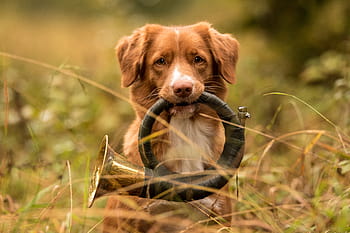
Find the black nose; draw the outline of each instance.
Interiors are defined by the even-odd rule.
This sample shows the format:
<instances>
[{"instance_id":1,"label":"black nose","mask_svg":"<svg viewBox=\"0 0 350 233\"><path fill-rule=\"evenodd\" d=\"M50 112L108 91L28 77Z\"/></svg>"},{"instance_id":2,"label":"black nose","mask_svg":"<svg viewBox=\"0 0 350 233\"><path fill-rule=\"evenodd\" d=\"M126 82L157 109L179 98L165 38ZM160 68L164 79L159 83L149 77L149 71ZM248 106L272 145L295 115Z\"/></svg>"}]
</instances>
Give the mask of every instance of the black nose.
<instances>
[{"instance_id":1,"label":"black nose","mask_svg":"<svg viewBox=\"0 0 350 233\"><path fill-rule=\"evenodd\" d=\"M177 81L179 82L175 82L173 86L173 91L176 96L183 98L185 98L191 95L192 94L193 86L192 82L188 81Z\"/></svg>"}]
</instances>

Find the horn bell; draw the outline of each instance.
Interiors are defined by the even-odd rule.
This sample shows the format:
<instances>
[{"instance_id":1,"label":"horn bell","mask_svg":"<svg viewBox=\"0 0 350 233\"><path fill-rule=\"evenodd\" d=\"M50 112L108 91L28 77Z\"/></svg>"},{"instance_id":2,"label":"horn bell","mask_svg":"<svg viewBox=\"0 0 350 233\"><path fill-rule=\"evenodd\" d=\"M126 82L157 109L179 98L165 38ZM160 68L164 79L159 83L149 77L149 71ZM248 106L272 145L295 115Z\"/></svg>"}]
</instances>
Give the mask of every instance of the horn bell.
<instances>
[{"instance_id":1,"label":"horn bell","mask_svg":"<svg viewBox=\"0 0 350 233\"><path fill-rule=\"evenodd\" d=\"M114 151L108 143L108 137L109 136L105 135L101 144L99 151L98 156L90 182L89 190L88 205L89 209L93 204L95 199L100 197L114 194L133 195L137 196L141 194L144 185L145 177L145 173L143 168L131 163L126 160L126 158Z\"/></svg>"}]
</instances>

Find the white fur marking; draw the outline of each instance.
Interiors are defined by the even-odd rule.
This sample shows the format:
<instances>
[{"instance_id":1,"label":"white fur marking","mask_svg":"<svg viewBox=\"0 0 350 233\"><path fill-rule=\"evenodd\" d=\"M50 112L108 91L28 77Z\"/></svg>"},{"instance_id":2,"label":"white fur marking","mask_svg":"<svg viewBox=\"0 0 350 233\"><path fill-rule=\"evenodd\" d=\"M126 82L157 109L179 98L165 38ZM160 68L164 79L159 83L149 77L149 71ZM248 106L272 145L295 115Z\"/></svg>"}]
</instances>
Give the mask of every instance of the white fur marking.
<instances>
[{"instance_id":1,"label":"white fur marking","mask_svg":"<svg viewBox=\"0 0 350 233\"><path fill-rule=\"evenodd\" d=\"M179 166L175 168L177 172L183 172L200 171L204 170L203 161L203 155L213 157L212 145L213 137L216 135L213 135L215 131L212 126L204 121L196 120L173 117L170 121L170 125L185 135L191 143L188 143L175 133L176 132L171 131L169 135L170 143L170 147L163 159L170 161L173 160L179 161Z\"/></svg>"},{"instance_id":2,"label":"white fur marking","mask_svg":"<svg viewBox=\"0 0 350 233\"><path fill-rule=\"evenodd\" d=\"M174 29L176 37L175 35L175 37L177 49L178 52L179 50L179 37L180 33L178 29L174 28L176 29Z\"/></svg>"},{"instance_id":3,"label":"white fur marking","mask_svg":"<svg viewBox=\"0 0 350 233\"><path fill-rule=\"evenodd\" d=\"M194 82L192 78L191 77L180 72L177 66L176 66L172 74L171 79L170 86L173 87L175 83L175 82L184 80L189 81L193 84Z\"/></svg>"}]
</instances>

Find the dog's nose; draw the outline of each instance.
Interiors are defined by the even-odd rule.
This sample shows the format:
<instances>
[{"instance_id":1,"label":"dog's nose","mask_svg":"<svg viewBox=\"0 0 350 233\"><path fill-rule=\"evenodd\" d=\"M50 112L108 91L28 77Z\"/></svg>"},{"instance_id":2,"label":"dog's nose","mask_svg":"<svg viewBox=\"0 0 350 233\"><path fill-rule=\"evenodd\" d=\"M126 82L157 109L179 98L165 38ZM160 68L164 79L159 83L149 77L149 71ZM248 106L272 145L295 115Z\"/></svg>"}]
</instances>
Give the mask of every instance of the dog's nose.
<instances>
[{"instance_id":1,"label":"dog's nose","mask_svg":"<svg viewBox=\"0 0 350 233\"><path fill-rule=\"evenodd\" d=\"M193 86L192 82L186 81L178 81L173 84L173 91L176 96L183 98L185 98L191 95L192 94Z\"/></svg>"}]
</instances>

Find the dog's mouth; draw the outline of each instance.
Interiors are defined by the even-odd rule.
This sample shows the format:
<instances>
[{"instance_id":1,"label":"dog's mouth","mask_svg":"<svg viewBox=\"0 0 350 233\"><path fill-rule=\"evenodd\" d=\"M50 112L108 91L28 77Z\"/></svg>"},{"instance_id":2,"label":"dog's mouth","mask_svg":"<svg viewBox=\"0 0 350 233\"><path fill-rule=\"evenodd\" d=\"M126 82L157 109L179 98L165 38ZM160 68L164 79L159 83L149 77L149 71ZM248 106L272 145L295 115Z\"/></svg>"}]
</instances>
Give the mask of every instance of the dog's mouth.
<instances>
[{"instance_id":1,"label":"dog's mouth","mask_svg":"<svg viewBox=\"0 0 350 233\"><path fill-rule=\"evenodd\" d=\"M173 117L187 118L191 117L197 112L199 108L199 104L197 103L193 103L181 102L183 103L178 103L173 105L169 110L170 115Z\"/></svg>"}]
</instances>

